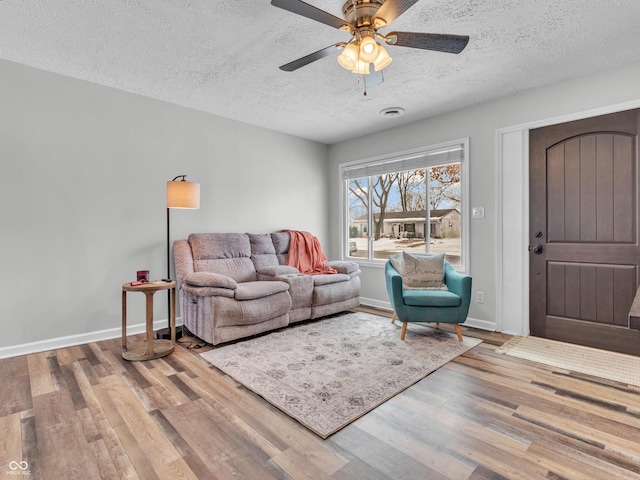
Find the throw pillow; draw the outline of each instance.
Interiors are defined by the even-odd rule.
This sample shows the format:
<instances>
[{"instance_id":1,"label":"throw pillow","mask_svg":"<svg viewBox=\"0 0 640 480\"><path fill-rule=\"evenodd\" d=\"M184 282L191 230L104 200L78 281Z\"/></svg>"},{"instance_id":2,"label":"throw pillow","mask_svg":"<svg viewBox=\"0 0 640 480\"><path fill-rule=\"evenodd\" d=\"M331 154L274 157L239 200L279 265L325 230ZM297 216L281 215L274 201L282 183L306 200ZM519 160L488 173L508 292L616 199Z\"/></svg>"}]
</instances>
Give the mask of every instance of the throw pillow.
<instances>
[{"instance_id":1,"label":"throw pillow","mask_svg":"<svg viewBox=\"0 0 640 480\"><path fill-rule=\"evenodd\" d=\"M396 271L402 275L404 269L403 254L401 253L397 253L399 254L394 254L389 257L389 260L392 265Z\"/></svg>"},{"instance_id":2,"label":"throw pillow","mask_svg":"<svg viewBox=\"0 0 640 480\"><path fill-rule=\"evenodd\" d=\"M403 252L404 271L402 272L403 288L408 289L418 289L449 290L444 282L444 262L445 254L425 254L415 255Z\"/></svg>"}]
</instances>

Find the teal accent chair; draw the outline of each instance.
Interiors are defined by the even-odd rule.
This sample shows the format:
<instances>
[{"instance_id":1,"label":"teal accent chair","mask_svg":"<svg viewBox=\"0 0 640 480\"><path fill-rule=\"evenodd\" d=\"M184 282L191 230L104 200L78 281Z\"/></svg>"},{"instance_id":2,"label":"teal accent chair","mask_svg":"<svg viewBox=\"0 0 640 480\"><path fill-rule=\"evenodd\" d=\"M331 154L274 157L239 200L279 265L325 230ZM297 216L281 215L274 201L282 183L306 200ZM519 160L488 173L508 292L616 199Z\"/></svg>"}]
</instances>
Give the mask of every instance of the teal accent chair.
<instances>
[{"instance_id":1,"label":"teal accent chair","mask_svg":"<svg viewBox=\"0 0 640 480\"><path fill-rule=\"evenodd\" d=\"M448 262L444 261L445 273L444 281L449 290L416 290L403 288L401 275L393 266L389 260L385 266L385 275L387 291L393 311L392 324L397 319L403 322L401 333L401 340L404 340L408 322L437 323L446 323L454 325L459 341L463 340L459 325L466 321L471 299L471 293L472 277L457 272Z\"/></svg>"}]
</instances>

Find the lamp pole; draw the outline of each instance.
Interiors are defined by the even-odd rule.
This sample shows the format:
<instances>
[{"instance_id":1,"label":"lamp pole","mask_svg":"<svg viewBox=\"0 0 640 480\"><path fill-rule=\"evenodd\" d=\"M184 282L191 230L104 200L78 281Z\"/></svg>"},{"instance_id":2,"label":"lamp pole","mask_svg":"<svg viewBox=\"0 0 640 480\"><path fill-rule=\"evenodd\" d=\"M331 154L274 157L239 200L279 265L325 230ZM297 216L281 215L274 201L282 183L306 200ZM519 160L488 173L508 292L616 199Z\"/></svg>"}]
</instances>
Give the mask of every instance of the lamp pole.
<instances>
[{"instance_id":1,"label":"lamp pole","mask_svg":"<svg viewBox=\"0 0 640 480\"><path fill-rule=\"evenodd\" d=\"M171 281L170 242L170 208L193 209L198 209L200 200L200 184L186 181L186 175L178 175L171 181L167 181L167 212L166 216L167 234L167 274L166 281ZM156 335L158 339L171 339L171 312L171 297L170 290L168 290L168 327L158 330ZM182 336L183 331L181 326L176 327L176 340Z\"/></svg>"},{"instance_id":2,"label":"lamp pole","mask_svg":"<svg viewBox=\"0 0 640 480\"><path fill-rule=\"evenodd\" d=\"M167 249L167 270L166 281L171 281L170 260L170 208L167 206L166 213L167 237L166 243ZM157 331L156 336L157 339L171 339L171 333L170 324L166 327ZM171 319L171 290L168 290L168 322L170 323ZM176 326L176 340L182 337L182 326Z\"/></svg>"}]
</instances>

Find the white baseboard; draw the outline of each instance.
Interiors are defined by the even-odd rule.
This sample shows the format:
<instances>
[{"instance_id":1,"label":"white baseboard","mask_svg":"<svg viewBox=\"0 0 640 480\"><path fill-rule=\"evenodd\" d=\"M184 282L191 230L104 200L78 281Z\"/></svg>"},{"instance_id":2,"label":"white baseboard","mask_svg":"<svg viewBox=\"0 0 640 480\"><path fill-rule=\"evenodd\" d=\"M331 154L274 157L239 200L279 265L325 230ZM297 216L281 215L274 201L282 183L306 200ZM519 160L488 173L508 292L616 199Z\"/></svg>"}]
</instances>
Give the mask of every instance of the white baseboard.
<instances>
[{"instance_id":1,"label":"white baseboard","mask_svg":"<svg viewBox=\"0 0 640 480\"><path fill-rule=\"evenodd\" d=\"M391 305L390 302L377 300L364 297L360 297L360 303L363 305L387 310L392 311Z\"/></svg>"},{"instance_id":2,"label":"white baseboard","mask_svg":"<svg viewBox=\"0 0 640 480\"><path fill-rule=\"evenodd\" d=\"M0 347L0 359L47 351L121 337L121 327L104 330L29 343L7 347ZM483 320L471 318L467 318L466 322L463 325L484 330L495 331L495 323ZM391 311L391 304L387 302L361 297L360 304ZM127 329L128 335L133 335L145 332L145 323L137 323L139 324L129 325ZM167 323L166 318L165 320L154 320L154 330L160 329L165 327ZM178 317L177 323L179 325L183 324Z\"/></svg>"},{"instance_id":3,"label":"white baseboard","mask_svg":"<svg viewBox=\"0 0 640 480\"><path fill-rule=\"evenodd\" d=\"M116 328L62 337L19 345L7 347L0 347L0 359L47 351L116 338L120 338L122 334L122 328ZM133 335L145 332L145 322L127 326L127 335ZM167 323L167 319L154 321L154 331L166 327Z\"/></svg>"},{"instance_id":4,"label":"white baseboard","mask_svg":"<svg viewBox=\"0 0 640 480\"><path fill-rule=\"evenodd\" d=\"M469 327L485 330L492 331L496 331L496 326L495 322L492 322L484 320L467 317L466 321L462 325Z\"/></svg>"}]
</instances>

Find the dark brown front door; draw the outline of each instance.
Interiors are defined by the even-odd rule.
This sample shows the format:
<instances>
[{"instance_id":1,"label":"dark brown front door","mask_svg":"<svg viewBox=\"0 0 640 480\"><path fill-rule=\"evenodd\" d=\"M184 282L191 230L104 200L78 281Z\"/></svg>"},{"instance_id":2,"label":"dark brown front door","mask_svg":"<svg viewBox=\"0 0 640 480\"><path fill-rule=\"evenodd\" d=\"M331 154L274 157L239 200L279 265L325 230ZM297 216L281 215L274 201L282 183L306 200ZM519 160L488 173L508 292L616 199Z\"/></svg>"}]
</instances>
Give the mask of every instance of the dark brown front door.
<instances>
[{"instance_id":1,"label":"dark brown front door","mask_svg":"<svg viewBox=\"0 0 640 480\"><path fill-rule=\"evenodd\" d=\"M629 328L628 314L638 287L640 259L640 249L638 239L638 141L640 109L530 130L530 329L532 335L633 354L640 355L640 331Z\"/></svg>"}]
</instances>

